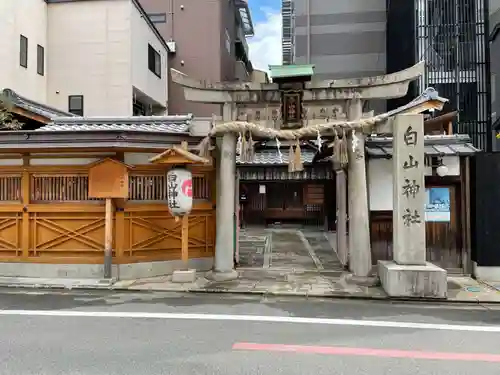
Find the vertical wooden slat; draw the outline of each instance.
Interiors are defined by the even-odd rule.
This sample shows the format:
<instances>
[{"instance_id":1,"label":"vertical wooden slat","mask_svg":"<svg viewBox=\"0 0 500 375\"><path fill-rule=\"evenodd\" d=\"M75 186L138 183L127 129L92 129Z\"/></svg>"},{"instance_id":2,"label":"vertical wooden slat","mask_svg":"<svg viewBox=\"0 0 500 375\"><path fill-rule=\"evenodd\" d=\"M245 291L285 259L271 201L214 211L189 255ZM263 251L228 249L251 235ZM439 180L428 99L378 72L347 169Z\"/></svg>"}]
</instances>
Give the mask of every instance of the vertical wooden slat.
<instances>
[{"instance_id":1,"label":"vertical wooden slat","mask_svg":"<svg viewBox=\"0 0 500 375\"><path fill-rule=\"evenodd\" d=\"M22 257L27 258L29 254L30 227L30 219L28 209L30 201L30 175L28 171L23 171L22 176L22 192L21 194L23 207L22 219L21 239L22 238L21 244L22 248Z\"/></svg>"},{"instance_id":2,"label":"vertical wooden slat","mask_svg":"<svg viewBox=\"0 0 500 375\"><path fill-rule=\"evenodd\" d=\"M120 210L115 212L115 246L116 258L121 259L125 256L124 252L125 232L125 218L124 211Z\"/></svg>"},{"instance_id":3,"label":"vertical wooden slat","mask_svg":"<svg viewBox=\"0 0 500 375\"><path fill-rule=\"evenodd\" d=\"M88 198L88 177L80 175L67 175L63 176L32 176L32 183L31 196L33 200L40 201L58 201L62 202L67 201L82 201L93 200Z\"/></svg>"},{"instance_id":4,"label":"vertical wooden slat","mask_svg":"<svg viewBox=\"0 0 500 375\"><path fill-rule=\"evenodd\" d=\"M112 273L111 269L112 265L112 259L113 237L113 203L111 198L106 198L105 205L105 235L104 258L104 278L112 278Z\"/></svg>"}]
</instances>

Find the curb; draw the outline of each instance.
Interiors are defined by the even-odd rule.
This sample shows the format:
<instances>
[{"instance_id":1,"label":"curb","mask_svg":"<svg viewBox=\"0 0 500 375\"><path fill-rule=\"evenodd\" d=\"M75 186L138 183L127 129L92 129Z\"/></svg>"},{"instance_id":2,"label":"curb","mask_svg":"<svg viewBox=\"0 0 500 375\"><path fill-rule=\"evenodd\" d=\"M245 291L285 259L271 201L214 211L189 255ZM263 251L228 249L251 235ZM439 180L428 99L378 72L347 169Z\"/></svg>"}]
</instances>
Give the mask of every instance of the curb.
<instances>
[{"instance_id":1,"label":"curb","mask_svg":"<svg viewBox=\"0 0 500 375\"><path fill-rule=\"evenodd\" d=\"M202 294L221 294L244 295L280 297L288 297L312 299L366 300L394 302L429 303L438 304L463 305L496 304L500 305L500 300L496 301L466 300L457 300L429 298L406 298L383 296L373 296L345 294L335 294L333 293L321 295L312 294L272 292L266 291L242 291L230 290L208 289L194 289L176 290L154 289L136 289L123 287L103 286L74 286L70 287L63 285L37 285L15 284L0 284L0 288L11 289L29 289L48 290L46 289L59 290L98 291L111 291L127 293L152 293L156 292L171 293Z\"/></svg>"}]
</instances>

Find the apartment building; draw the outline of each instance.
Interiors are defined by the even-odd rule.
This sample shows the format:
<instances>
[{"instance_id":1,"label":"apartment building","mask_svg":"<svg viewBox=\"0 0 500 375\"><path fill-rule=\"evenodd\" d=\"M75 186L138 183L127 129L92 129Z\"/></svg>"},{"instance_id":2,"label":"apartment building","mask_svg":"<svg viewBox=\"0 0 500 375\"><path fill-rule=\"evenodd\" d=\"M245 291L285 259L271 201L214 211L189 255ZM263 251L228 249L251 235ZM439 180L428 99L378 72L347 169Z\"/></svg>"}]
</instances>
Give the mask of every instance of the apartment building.
<instances>
[{"instance_id":1,"label":"apartment building","mask_svg":"<svg viewBox=\"0 0 500 375\"><path fill-rule=\"evenodd\" d=\"M1 0L0 5L0 32L3 38L0 54L0 88L9 90L33 103L39 103L41 107L67 112L80 116L120 116L165 114L168 100L168 46L137 0Z\"/></svg>"},{"instance_id":2,"label":"apartment building","mask_svg":"<svg viewBox=\"0 0 500 375\"><path fill-rule=\"evenodd\" d=\"M427 60L426 71L422 79L413 86L406 97L384 103L367 103L371 108L379 112L405 104L428 86L433 86L443 96L451 100L446 108L459 111L454 126L454 131L469 134L476 146L483 150L491 150L492 144L488 31L488 0L414 0L410 1L378 0L282 0L283 12L283 63L315 64L315 79L334 79L377 75L395 72L409 67L421 60Z\"/></svg>"},{"instance_id":3,"label":"apartment building","mask_svg":"<svg viewBox=\"0 0 500 375\"><path fill-rule=\"evenodd\" d=\"M169 66L183 72L193 78L215 82L222 81L250 81L252 76L252 70L246 38L251 37L254 33L250 11L246 0L139 0L160 32L171 48L169 56ZM173 114L192 113L198 116L209 116L222 113L219 105L190 102L185 100L182 88L172 83L169 87L169 113Z\"/></svg>"},{"instance_id":4,"label":"apartment building","mask_svg":"<svg viewBox=\"0 0 500 375\"><path fill-rule=\"evenodd\" d=\"M500 99L497 97L500 92L500 0L490 0L489 5L489 31L490 53L491 75L491 90L492 120L494 124L493 127L496 132L500 131ZM500 150L500 139L497 139L495 143L495 150Z\"/></svg>"}]
</instances>

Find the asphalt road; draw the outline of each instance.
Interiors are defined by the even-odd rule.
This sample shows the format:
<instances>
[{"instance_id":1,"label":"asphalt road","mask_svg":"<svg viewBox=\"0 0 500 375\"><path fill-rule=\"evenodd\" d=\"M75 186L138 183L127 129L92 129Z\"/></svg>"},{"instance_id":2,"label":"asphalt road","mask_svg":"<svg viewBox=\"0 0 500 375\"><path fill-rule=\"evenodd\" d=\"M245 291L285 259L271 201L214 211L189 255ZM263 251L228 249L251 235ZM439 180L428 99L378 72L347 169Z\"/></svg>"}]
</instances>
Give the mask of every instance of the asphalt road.
<instances>
[{"instance_id":1,"label":"asphalt road","mask_svg":"<svg viewBox=\"0 0 500 375\"><path fill-rule=\"evenodd\" d=\"M0 290L0 375L15 375L104 375L227 374L348 375L415 375L419 374L459 375L464 374L499 375L500 365L500 307L400 304L364 301L287 299L267 299L259 297L237 297L225 294L196 296L163 293L67 292Z\"/></svg>"}]
</instances>

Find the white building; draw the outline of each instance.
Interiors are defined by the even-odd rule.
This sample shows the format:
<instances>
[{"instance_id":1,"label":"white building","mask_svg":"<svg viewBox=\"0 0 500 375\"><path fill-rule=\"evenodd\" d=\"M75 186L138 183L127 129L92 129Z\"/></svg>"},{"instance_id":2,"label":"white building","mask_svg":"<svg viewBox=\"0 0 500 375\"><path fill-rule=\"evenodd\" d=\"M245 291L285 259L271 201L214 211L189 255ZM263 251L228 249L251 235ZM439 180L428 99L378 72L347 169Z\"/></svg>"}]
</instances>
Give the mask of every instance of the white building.
<instances>
[{"instance_id":1,"label":"white building","mask_svg":"<svg viewBox=\"0 0 500 375\"><path fill-rule=\"evenodd\" d=\"M1 0L0 5L0 33L3 45L0 52L0 89L10 89L22 97L57 110L85 116L109 116L160 115L166 112L168 96L167 58L168 46L149 19L137 0Z\"/></svg>"}]
</instances>

